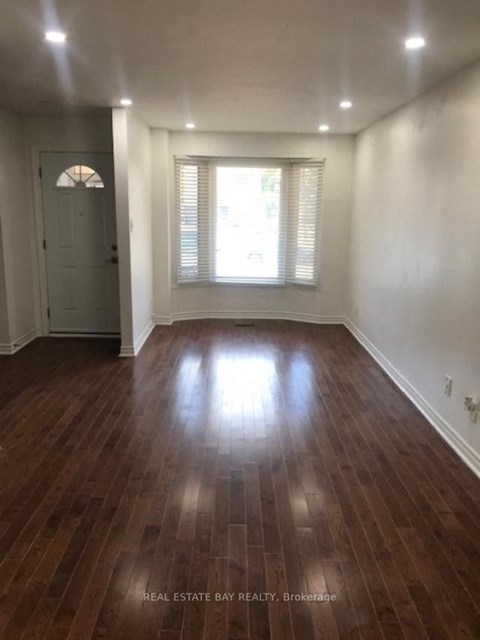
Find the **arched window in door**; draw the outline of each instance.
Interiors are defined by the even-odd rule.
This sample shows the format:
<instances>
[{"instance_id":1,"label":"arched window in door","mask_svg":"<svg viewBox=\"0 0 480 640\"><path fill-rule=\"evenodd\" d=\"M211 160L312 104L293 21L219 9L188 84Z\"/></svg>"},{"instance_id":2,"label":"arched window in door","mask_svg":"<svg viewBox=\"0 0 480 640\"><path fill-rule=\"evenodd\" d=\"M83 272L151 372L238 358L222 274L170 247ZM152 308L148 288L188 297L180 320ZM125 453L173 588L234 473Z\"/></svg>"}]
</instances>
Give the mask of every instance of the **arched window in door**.
<instances>
[{"instance_id":1,"label":"arched window in door","mask_svg":"<svg viewBox=\"0 0 480 640\"><path fill-rule=\"evenodd\" d=\"M63 171L58 178L56 185L59 188L104 188L104 182L100 175L91 167L83 165L74 165Z\"/></svg>"}]
</instances>

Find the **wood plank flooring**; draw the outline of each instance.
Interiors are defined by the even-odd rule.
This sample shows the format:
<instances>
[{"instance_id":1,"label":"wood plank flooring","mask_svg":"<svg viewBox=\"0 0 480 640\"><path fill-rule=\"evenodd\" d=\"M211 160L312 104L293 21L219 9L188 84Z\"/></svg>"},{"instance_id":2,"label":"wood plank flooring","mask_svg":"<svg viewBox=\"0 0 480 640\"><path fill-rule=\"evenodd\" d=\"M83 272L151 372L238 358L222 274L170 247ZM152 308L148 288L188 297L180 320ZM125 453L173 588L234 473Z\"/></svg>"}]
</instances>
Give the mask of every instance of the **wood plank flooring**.
<instances>
[{"instance_id":1,"label":"wood plank flooring","mask_svg":"<svg viewBox=\"0 0 480 640\"><path fill-rule=\"evenodd\" d=\"M156 329L137 359L117 359L118 344L110 340L40 339L14 356L0 359L0 637L7 640L34 639L214 640L426 639L480 639L480 483L344 328L258 320L253 327L237 327L230 321L190 321ZM323 601L308 601L307 594Z\"/></svg>"}]
</instances>

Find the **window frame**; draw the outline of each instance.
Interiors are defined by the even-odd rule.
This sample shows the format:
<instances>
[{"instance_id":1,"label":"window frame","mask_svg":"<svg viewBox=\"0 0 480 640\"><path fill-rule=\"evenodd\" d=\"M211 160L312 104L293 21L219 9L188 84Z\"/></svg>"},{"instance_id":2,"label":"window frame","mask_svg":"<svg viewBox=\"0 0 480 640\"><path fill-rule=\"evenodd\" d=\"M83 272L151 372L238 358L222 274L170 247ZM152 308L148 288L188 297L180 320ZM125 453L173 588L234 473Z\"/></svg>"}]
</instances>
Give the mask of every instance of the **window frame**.
<instances>
[{"instance_id":1,"label":"window frame","mask_svg":"<svg viewBox=\"0 0 480 640\"><path fill-rule=\"evenodd\" d=\"M320 256L321 252L320 247L324 193L323 184L326 159L312 158L223 157L188 155L174 155L173 160L173 169L175 192L173 208L174 214L173 234L174 238L172 256L172 287L182 289L186 287L232 287L277 288L281 289L292 288L311 290L321 290ZM217 210L216 170L218 166L229 167L260 167L282 169L280 204L280 218L279 242L283 242L283 247L279 247L283 277L280 282L246 282L224 281L216 279L214 274L215 246L214 230ZM178 217L177 162L205 162L208 167L208 219L207 258L208 264L206 279L178 280L178 268L180 244ZM290 202L289 198L291 171L293 165L306 165L321 166L319 202L317 213L315 241L314 270L316 277L312 283L288 280L288 245L290 241L288 227Z\"/></svg>"}]
</instances>

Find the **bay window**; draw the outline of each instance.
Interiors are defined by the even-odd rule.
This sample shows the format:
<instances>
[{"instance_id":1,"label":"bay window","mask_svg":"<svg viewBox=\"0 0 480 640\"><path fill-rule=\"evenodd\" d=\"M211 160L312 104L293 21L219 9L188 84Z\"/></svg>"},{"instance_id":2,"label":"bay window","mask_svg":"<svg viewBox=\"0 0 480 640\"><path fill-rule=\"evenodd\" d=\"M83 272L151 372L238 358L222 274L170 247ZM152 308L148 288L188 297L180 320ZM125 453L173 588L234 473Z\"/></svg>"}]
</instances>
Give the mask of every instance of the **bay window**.
<instances>
[{"instance_id":1,"label":"bay window","mask_svg":"<svg viewBox=\"0 0 480 640\"><path fill-rule=\"evenodd\" d=\"M177 238L176 279L179 284L212 283L280 285L296 284L316 286L318 278L318 242L324 166L324 161L250 160L191 158L176 158L176 232Z\"/></svg>"}]
</instances>

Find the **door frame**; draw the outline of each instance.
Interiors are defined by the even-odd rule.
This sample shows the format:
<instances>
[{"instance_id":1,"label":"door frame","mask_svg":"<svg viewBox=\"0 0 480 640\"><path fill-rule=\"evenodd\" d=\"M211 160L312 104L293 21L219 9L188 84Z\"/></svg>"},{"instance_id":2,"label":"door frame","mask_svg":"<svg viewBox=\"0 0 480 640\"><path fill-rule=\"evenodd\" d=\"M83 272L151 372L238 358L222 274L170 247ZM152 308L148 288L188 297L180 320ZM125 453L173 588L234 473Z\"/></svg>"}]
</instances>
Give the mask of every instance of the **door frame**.
<instances>
[{"instance_id":1,"label":"door frame","mask_svg":"<svg viewBox=\"0 0 480 640\"><path fill-rule=\"evenodd\" d=\"M35 300L35 314L38 333L43 336L56 336L60 334L50 333L50 326L48 314L49 301L48 294L47 257L44 247L45 231L43 202L42 179L40 171L42 153L83 153L104 155L110 154L114 163L113 151L88 150L73 148L66 145L53 145L43 144L41 145L31 145L30 150L31 163L32 195L33 195L31 204L34 215L34 232L32 240L32 252L37 269L37 285L34 292ZM96 337L97 334L82 334L82 337ZM102 337L109 337L110 334L102 334ZM61 334L67 336L71 336L76 334ZM119 333L111 336L117 338ZM116 214L114 223L117 223Z\"/></svg>"}]
</instances>

